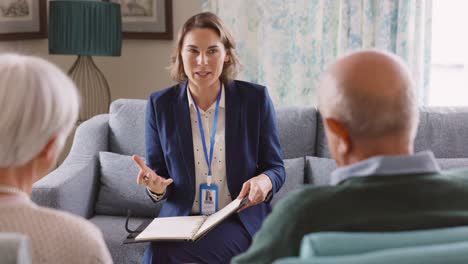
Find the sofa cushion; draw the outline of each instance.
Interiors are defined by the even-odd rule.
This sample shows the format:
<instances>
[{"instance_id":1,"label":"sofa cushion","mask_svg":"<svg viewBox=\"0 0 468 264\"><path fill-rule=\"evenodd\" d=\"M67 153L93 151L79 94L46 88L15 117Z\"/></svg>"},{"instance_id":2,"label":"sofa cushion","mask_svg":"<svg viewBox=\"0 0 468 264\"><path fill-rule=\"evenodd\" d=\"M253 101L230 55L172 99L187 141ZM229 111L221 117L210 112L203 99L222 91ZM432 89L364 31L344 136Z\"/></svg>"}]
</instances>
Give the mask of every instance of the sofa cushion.
<instances>
[{"instance_id":1,"label":"sofa cushion","mask_svg":"<svg viewBox=\"0 0 468 264\"><path fill-rule=\"evenodd\" d=\"M144 248L149 244L145 243L139 243L122 245L123 240L127 237L128 234L125 229L125 217L111 216L97 215L90 219L91 222L97 226L103 234L104 239L115 264L140 264L143 257ZM129 222L129 228L134 230L142 223L151 219L152 218L131 218Z\"/></svg>"},{"instance_id":2,"label":"sofa cushion","mask_svg":"<svg viewBox=\"0 0 468 264\"><path fill-rule=\"evenodd\" d=\"M272 205L275 205L276 203L290 192L300 187L304 182L304 171L305 163L304 158L297 158L295 159L290 159L284 160L284 165L286 173L286 178L285 182L281 188L274 196L271 202Z\"/></svg>"},{"instance_id":3,"label":"sofa cushion","mask_svg":"<svg viewBox=\"0 0 468 264\"><path fill-rule=\"evenodd\" d=\"M162 203L153 203L146 193L145 187L137 184L136 179L139 169L130 156L117 154L108 152L100 152L100 167L101 171L100 182L100 187L97 201L95 209L96 214L123 216L127 215L127 209L131 209L132 215L142 217L156 217L159 213Z\"/></svg>"},{"instance_id":4,"label":"sofa cushion","mask_svg":"<svg viewBox=\"0 0 468 264\"><path fill-rule=\"evenodd\" d=\"M309 155L315 155L317 113L315 108L286 107L277 109L277 119L280 141L284 159L297 158Z\"/></svg>"},{"instance_id":5,"label":"sofa cushion","mask_svg":"<svg viewBox=\"0 0 468 264\"><path fill-rule=\"evenodd\" d=\"M332 171L336 169L336 163L333 159L317 157L307 156L306 158L305 179L305 183L314 185L319 186L330 185L331 179L331 175Z\"/></svg>"},{"instance_id":6,"label":"sofa cushion","mask_svg":"<svg viewBox=\"0 0 468 264\"><path fill-rule=\"evenodd\" d=\"M110 130L109 137L109 151L111 152L128 155L137 154L141 156L145 156L145 141L144 136L145 130L146 100L124 99L118 99L111 104L110 109L109 126Z\"/></svg>"}]
</instances>

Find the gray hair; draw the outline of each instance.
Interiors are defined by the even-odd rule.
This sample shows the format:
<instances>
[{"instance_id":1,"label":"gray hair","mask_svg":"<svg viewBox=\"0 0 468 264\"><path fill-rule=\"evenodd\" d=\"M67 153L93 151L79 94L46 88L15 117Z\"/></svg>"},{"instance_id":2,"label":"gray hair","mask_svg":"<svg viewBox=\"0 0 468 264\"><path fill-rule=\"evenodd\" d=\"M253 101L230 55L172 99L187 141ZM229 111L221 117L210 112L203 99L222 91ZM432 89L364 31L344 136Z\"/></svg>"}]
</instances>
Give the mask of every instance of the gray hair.
<instances>
[{"instance_id":1,"label":"gray hair","mask_svg":"<svg viewBox=\"0 0 468 264\"><path fill-rule=\"evenodd\" d=\"M403 134L408 135L410 140L413 141L416 135L419 118L419 114L414 87L408 70L404 62L396 56L390 53L373 51L366 51L370 53L380 53L385 56L398 65L395 71L399 74L399 79L391 89L383 88L390 83L383 79L374 81L373 93L357 87L352 87L355 83L350 82L349 80L337 78L332 69L328 70L325 74L319 87L317 96L319 109L323 117L332 117L344 123L352 136L367 138L373 138L391 135L399 135ZM365 73L358 73L366 78L365 74L371 75L372 73L367 72Z\"/></svg>"},{"instance_id":2,"label":"gray hair","mask_svg":"<svg viewBox=\"0 0 468 264\"><path fill-rule=\"evenodd\" d=\"M0 54L0 167L20 166L30 161L41 152L46 145L53 137L57 137L58 147L62 148L66 138L77 120L79 109L79 95L73 82L56 66L40 58L15 54Z\"/></svg>"}]
</instances>

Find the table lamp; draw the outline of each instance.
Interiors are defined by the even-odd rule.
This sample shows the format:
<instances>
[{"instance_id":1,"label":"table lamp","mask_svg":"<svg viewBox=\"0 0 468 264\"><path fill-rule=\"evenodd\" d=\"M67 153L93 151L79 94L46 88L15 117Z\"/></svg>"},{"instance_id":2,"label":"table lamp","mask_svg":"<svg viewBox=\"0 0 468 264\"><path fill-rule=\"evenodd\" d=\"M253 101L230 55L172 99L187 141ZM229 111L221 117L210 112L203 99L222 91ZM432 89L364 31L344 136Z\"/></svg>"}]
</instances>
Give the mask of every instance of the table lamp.
<instances>
[{"instance_id":1,"label":"table lamp","mask_svg":"<svg viewBox=\"0 0 468 264\"><path fill-rule=\"evenodd\" d=\"M54 1L50 1L49 18L49 54L70 54L77 55L77 58L71 67L68 73L75 82L82 96L82 103L78 121L82 122L97 114L106 113L108 110L111 96L109 86L103 74L93 61L92 56L120 56L121 52L122 38L122 23L120 5L115 3L85 0L58 0Z\"/></svg>"}]
</instances>

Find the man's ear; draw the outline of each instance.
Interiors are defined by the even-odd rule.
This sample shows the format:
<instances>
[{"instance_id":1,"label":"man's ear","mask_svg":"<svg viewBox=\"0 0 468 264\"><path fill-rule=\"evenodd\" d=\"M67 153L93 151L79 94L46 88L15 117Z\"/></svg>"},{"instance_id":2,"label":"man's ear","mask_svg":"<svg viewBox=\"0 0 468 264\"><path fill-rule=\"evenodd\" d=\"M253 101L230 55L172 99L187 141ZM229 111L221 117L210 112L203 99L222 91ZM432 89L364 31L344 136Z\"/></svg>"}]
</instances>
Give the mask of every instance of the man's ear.
<instances>
[{"instance_id":1,"label":"man's ear","mask_svg":"<svg viewBox=\"0 0 468 264\"><path fill-rule=\"evenodd\" d=\"M351 152L352 144L350 136L348 131L345 125L339 121L335 119L331 118L325 118L324 122L330 133L331 133L338 139L337 146L337 151L338 151L340 155L345 155Z\"/></svg>"}]
</instances>

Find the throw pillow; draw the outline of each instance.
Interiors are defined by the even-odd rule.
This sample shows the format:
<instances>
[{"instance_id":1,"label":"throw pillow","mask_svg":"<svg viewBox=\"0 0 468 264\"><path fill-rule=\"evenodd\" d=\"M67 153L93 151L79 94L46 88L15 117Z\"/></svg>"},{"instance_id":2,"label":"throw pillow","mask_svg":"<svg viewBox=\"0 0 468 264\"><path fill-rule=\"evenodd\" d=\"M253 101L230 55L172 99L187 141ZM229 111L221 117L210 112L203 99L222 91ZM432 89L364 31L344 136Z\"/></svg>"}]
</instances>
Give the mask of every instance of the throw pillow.
<instances>
[{"instance_id":1,"label":"throw pillow","mask_svg":"<svg viewBox=\"0 0 468 264\"><path fill-rule=\"evenodd\" d=\"M146 193L145 187L137 184L136 179L139 169L130 156L107 152L99 152L101 169L100 187L95 210L97 214L126 216L127 210L131 208L132 216L139 217L157 217L162 203L154 203Z\"/></svg>"}]
</instances>

